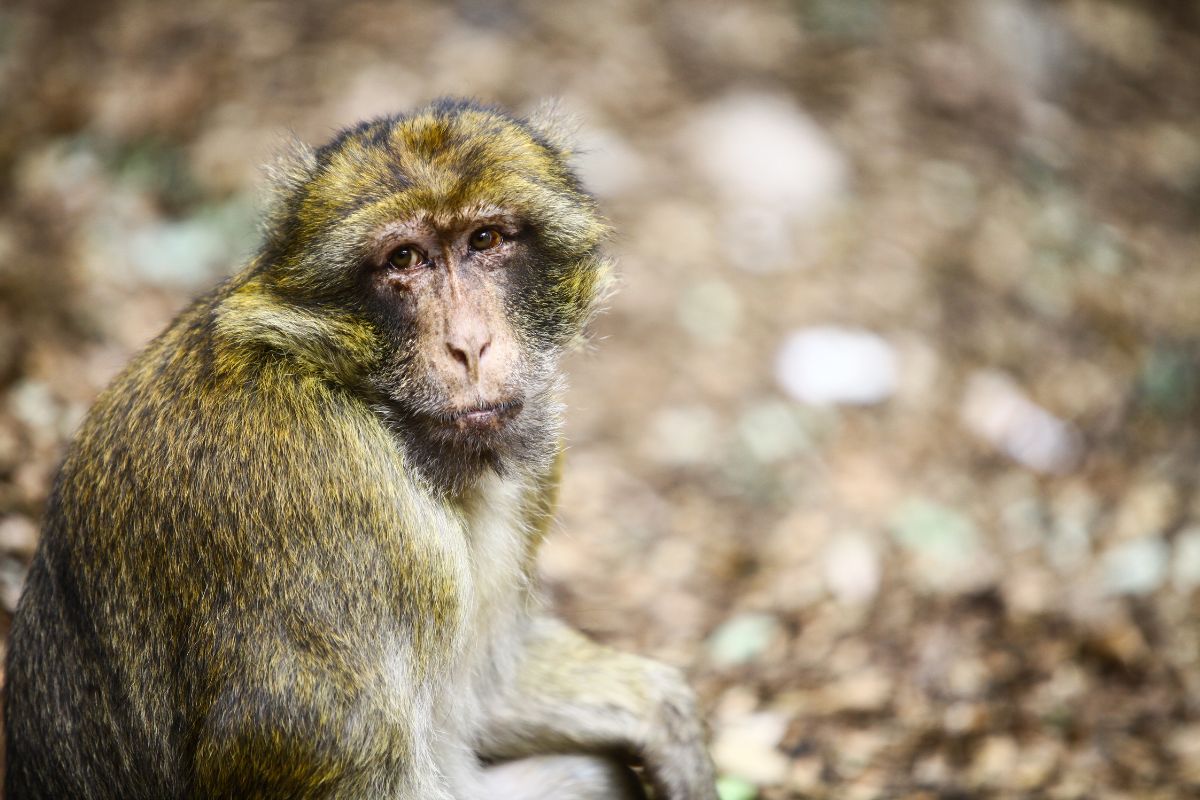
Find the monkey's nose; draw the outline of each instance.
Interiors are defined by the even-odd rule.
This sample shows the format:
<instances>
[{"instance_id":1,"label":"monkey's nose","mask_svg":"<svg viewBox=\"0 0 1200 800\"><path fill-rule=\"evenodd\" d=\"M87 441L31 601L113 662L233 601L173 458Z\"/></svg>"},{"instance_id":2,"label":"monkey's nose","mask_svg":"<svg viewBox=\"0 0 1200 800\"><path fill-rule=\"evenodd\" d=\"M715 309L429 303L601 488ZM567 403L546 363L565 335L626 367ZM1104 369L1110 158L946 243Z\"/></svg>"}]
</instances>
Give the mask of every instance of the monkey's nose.
<instances>
[{"instance_id":1,"label":"monkey's nose","mask_svg":"<svg viewBox=\"0 0 1200 800\"><path fill-rule=\"evenodd\" d=\"M448 339L446 343L448 350L453 358L463 366L472 382L479 378L479 365L491 344L491 336L481 335L465 335Z\"/></svg>"}]
</instances>

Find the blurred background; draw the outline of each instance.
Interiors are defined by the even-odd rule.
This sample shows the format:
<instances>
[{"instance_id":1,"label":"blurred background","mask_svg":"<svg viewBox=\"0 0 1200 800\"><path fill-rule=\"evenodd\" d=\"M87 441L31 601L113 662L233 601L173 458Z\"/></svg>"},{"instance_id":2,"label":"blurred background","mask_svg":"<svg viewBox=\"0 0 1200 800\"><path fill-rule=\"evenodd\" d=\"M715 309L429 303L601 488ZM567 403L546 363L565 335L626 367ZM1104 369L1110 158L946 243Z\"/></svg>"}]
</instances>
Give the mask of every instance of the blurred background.
<instances>
[{"instance_id":1,"label":"blurred background","mask_svg":"<svg viewBox=\"0 0 1200 800\"><path fill-rule=\"evenodd\" d=\"M254 248L262 165L289 133L319 144L344 125L455 93L525 111L550 96L579 119L580 169L614 224L623 284L587 350L571 357L570 450L558 533L545 549L542 566L552 599L568 618L598 638L687 668L709 713L724 798L1027 797L1176 798L1200 791L1200 498L1200 3L1193 0L847 0L482 2L45 2L0 6L0 625L8 629L56 463L96 393L194 295L232 272Z\"/></svg>"}]
</instances>

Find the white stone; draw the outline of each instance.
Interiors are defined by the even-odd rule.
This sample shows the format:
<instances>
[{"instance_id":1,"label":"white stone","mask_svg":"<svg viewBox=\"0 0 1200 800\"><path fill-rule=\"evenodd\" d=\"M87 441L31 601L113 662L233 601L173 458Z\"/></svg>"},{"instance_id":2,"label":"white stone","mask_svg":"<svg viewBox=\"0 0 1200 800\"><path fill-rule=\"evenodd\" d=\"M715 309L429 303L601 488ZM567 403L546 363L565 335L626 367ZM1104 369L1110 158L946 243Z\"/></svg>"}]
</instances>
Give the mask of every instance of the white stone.
<instances>
[{"instance_id":1,"label":"white stone","mask_svg":"<svg viewBox=\"0 0 1200 800\"><path fill-rule=\"evenodd\" d=\"M682 147L697 173L710 185L730 232L731 265L750 272L770 272L790 265L805 238L811 236L810 227L836 205L846 192L849 171L845 157L820 127L787 96L752 92L737 92L720 99L699 110L683 128Z\"/></svg>"},{"instance_id":2,"label":"white stone","mask_svg":"<svg viewBox=\"0 0 1200 800\"><path fill-rule=\"evenodd\" d=\"M844 158L831 141L810 117L785 96L754 93L737 93L721 99L701 110L690 134L691 150L696 166L722 195L732 200L767 206L780 206L790 215L803 218L819 212L844 189L847 170Z\"/></svg>"},{"instance_id":3,"label":"white stone","mask_svg":"<svg viewBox=\"0 0 1200 800\"><path fill-rule=\"evenodd\" d=\"M972 375L968 383L960 414L963 424L975 434L988 441L1014 460L1036 471L1046 473L1063 473L1074 467L1080 456L1081 444L1078 432L1070 425L1034 403L1009 376L994 370L981 370Z\"/></svg>"},{"instance_id":4,"label":"white stone","mask_svg":"<svg viewBox=\"0 0 1200 800\"><path fill-rule=\"evenodd\" d=\"M875 595L879 587L881 575L879 556L873 544L861 534L844 534L831 541L824 553L824 578L829 591L840 601L850 604L867 602Z\"/></svg>"},{"instance_id":5,"label":"white stone","mask_svg":"<svg viewBox=\"0 0 1200 800\"><path fill-rule=\"evenodd\" d=\"M787 728L788 719L785 715L775 712L758 712L728 725L718 733L713 744L713 758L720 772L736 776L759 785L779 784L786 778L790 764L789 760L776 749Z\"/></svg>"},{"instance_id":6,"label":"white stone","mask_svg":"<svg viewBox=\"0 0 1200 800\"><path fill-rule=\"evenodd\" d=\"M38 530L34 522L27 517L20 515L0 518L0 550L28 555L33 553L36 547L38 539Z\"/></svg>"},{"instance_id":7,"label":"white stone","mask_svg":"<svg viewBox=\"0 0 1200 800\"><path fill-rule=\"evenodd\" d=\"M1113 594L1147 594L1159 588L1165 580L1171 554L1165 541L1157 537L1149 536L1123 543L1107 551L1102 561L1104 589Z\"/></svg>"},{"instance_id":8,"label":"white stone","mask_svg":"<svg viewBox=\"0 0 1200 800\"><path fill-rule=\"evenodd\" d=\"M783 389L793 398L812 405L868 405L884 401L895 392L897 384L897 358L891 345L881 337L865 330L834 327L814 327L792 332L784 342L776 361L776 377Z\"/></svg>"},{"instance_id":9,"label":"white stone","mask_svg":"<svg viewBox=\"0 0 1200 800\"><path fill-rule=\"evenodd\" d=\"M58 402L47 385L39 381L27 379L18 383L9 391L8 400L10 412L22 423L28 427L37 430L49 430L56 425L60 411Z\"/></svg>"}]
</instances>

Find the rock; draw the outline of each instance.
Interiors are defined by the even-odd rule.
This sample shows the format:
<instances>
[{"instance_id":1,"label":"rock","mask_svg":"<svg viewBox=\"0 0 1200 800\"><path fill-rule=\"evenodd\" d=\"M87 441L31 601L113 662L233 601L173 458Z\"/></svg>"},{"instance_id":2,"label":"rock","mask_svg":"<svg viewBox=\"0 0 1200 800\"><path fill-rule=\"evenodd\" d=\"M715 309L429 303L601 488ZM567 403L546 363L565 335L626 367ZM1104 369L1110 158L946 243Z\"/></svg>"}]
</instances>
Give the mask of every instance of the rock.
<instances>
[{"instance_id":1,"label":"rock","mask_svg":"<svg viewBox=\"0 0 1200 800\"><path fill-rule=\"evenodd\" d=\"M879 554L871 541L859 534L844 534L834 539L826 548L823 561L824 575L827 588L841 603L858 604L867 602L873 598L878 590L881 577Z\"/></svg>"},{"instance_id":2,"label":"rock","mask_svg":"<svg viewBox=\"0 0 1200 800\"><path fill-rule=\"evenodd\" d=\"M955 696L973 698L981 696L989 683L989 675L988 666L980 659L965 655L961 655L954 659L945 677L945 688Z\"/></svg>"},{"instance_id":3,"label":"rock","mask_svg":"<svg viewBox=\"0 0 1200 800\"><path fill-rule=\"evenodd\" d=\"M788 96L742 92L729 95L700 110L691 130L689 140L697 169L708 178L715 190L730 200L786 210L787 215L803 218L813 217L846 187L847 167L844 158L830 139Z\"/></svg>"},{"instance_id":4,"label":"rock","mask_svg":"<svg viewBox=\"0 0 1200 800\"><path fill-rule=\"evenodd\" d=\"M1106 657L1112 659L1129 668L1145 660L1151 650L1146 638L1136 623L1125 614L1119 614L1100 623L1090 644Z\"/></svg>"},{"instance_id":5,"label":"rock","mask_svg":"<svg viewBox=\"0 0 1200 800\"><path fill-rule=\"evenodd\" d=\"M705 178L725 209L729 228L739 231L736 266L752 271L772 271L791 263L803 225L821 217L846 190L848 168L844 157L824 133L788 96L738 91L699 110L684 128L683 148L699 174Z\"/></svg>"},{"instance_id":6,"label":"rock","mask_svg":"<svg viewBox=\"0 0 1200 800\"><path fill-rule=\"evenodd\" d=\"M986 737L977 753L971 768L971 778L975 784L989 786L1003 786L1007 784L1011 774L1018 765L1020 753L1015 741L1007 736L997 735Z\"/></svg>"},{"instance_id":7,"label":"rock","mask_svg":"<svg viewBox=\"0 0 1200 800\"><path fill-rule=\"evenodd\" d=\"M15 384L8 392L8 402L9 408L14 417L30 429L38 438L52 433L57 426L59 411L59 404L48 386L44 382L28 379Z\"/></svg>"},{"instance_id":8,"label":"rock","mask_svg":"<svg viewBox=\"0 0 1200 800\"><path fill-rule=\"evenodd\" d=\"M1160 588L1166 579L1170 556L1170 549L1165 541L1156 537L1148 537L1122 543L1104 553L1102 561L1102 577L1104 589L1111 594L1147 594Z\"/></svg>"},{"instance_id":9,"label":"rock","mask_svg":"<svg viewBox=\"0 0 1200 800\"><path fill-rule=\"evenodd\" d=\"M746 613L735 617L722 624L709 638L708 647L710 657L715 665L723 667L735 666L754 660L774 642L783 632L777 619L772 614Z\"/></svg>"},{"instance_id":10,"label":"rock","mask_svg":"<svg viewBox=\"0 0 1200 800\"><path fill-rule=\"evenodd\" d=\"M14 559L5 557L0 559L0 603L6 611L11 613L15 611L24 586L26 571L25 567Z\"/></svg>"},{"instance_id":11,"label":"rock","mask_svg":"<svg viewBox=\"0 0 1200 800\"><path fill-rule=\"evenodd\" d=\"M1047 570L1033 567L1016 571L1006 579L1004 589L1005 600L1016 614L1034 615L1046 612L1056 602L1057 592L1062 581Z\"/></svg>"},{"instance_id":12,"label":"rock","mask_svg":"<svg viewBox=\"0 0 1200 800\"><path fill-rule=\"evenodd\" d=\"M883 402L896 391L898 366L894 350L885 339L867 330L831 327L807 328L790 333L776 359L776 377L783 389L793 398L811 405L867 405Z\"/></svg>"},{"instance_id":13,"label":"rock","mask_svg":"<svg viewBox=\"0 0 1200 800\"><path fill-rule=\"evenodd\" d=\"M1046 473L1061 473L1071 470L1079 460L1081 447L1080 436L1073 427L1032 402L1010 377L996 371L983 369L970 377L959 415L965 426L975 434L988 441L1014 460L1036 471Z\"/></svg>"},{"instance_id":14,"label":"rock","mask_svg":"<svg viewBox=\"0 0 1200 800\"><path fill-rule=\"evenodd\" d=\"M911 772L913 779L922 784L937 786L945 783L955 772L947 762L945 754L938 750L917 760L913 766Z\"/></svg>"},{"instance_id":15,"label":"rock","mask_svg":"<svg viewBox=\"0 0 1200 800\"><path fill-rule=\"evenodd\" d=\"M839 712L873 713L884 710L890 701L893 690L893 681L883 670L868 667L847 676L828 688L825 693L829 705L828 712Z\"/></svg>"},{"instance_id":16,"label":"rock","mask_svg":"<svg viewBox=\"0 0 1200 800\"><path fill-rule=\"evenodd\" d=\"M1042 787L1052 776L1061 756L1061 745L1049 737L1036 739L1032 744L1021 747L1019 761L1013 774L1018 788L1027 791Z\"/></svg>"},{"instance_id":17,"label":"rock","mask_svg":"<svg viewBox=\"0 0 1200 800\"><path fill-rule=\"evenodd\" d=\"M790 762L777 748L787 728L787 716L777 713L759 712L727 726L717 734L712 747L714 762L721 773L739 778L756 785L771 785L781 783L787 775Z\"/></svg>"},{"instance_id":18,"label":"rock","mask_svg":"<svg viewBox=\"0 0 1200 800\"><path fill-rule=\"evenodd\" d=\"M24 515L14 515L0 519L0 551L28 557L34 553L38 539L38 529L34 522Z\"/></svg>"},{"instance_id":19,"label":"rock","mask_svg":"<svg viewBox=\"0 0 1200 800\"><path fill-rule=\"evenodd\" d=\"M946 732L956 735L974 734L983 731L990 720L986 703L962 701L952 703L946 707L942 717L942 725Z\"/></svg>"}]
</instances>

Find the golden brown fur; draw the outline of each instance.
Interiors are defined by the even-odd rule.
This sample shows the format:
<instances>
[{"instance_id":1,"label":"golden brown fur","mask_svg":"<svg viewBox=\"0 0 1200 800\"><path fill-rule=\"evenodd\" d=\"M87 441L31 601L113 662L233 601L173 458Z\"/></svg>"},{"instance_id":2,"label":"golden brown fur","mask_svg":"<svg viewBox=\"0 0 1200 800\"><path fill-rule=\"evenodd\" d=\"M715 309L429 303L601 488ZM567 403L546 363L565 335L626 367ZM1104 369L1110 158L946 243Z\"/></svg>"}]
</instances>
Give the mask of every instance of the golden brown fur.
<instances>
[{"instance_id":1,"label":"golden brown fur","mask_svg":"<svg viewBox=\"0 0 1200 800\"><path fill-rule=\"evenodd\" d=\"M539 611L532 564L552 510L560 451L559 354L579 336L606 282L607 264L596 250L605 231L551 134L492 109L449 101L412 114L363 124L316 151L302 150L278 169L279 193L260 253L243 271L186 311L101 395L67 455L48 507L45 530L13 628L7 670L8 798L152 798L175 797L348 798L633 797L641 793L622 761L639 761L664 799L713 798L713 778L690 695L675 671L595 645ZM397 251L417 247L427 262L398 269ZM495 227L498 243L477 250L464 239Z\"/></svg>"}]
</instances>

